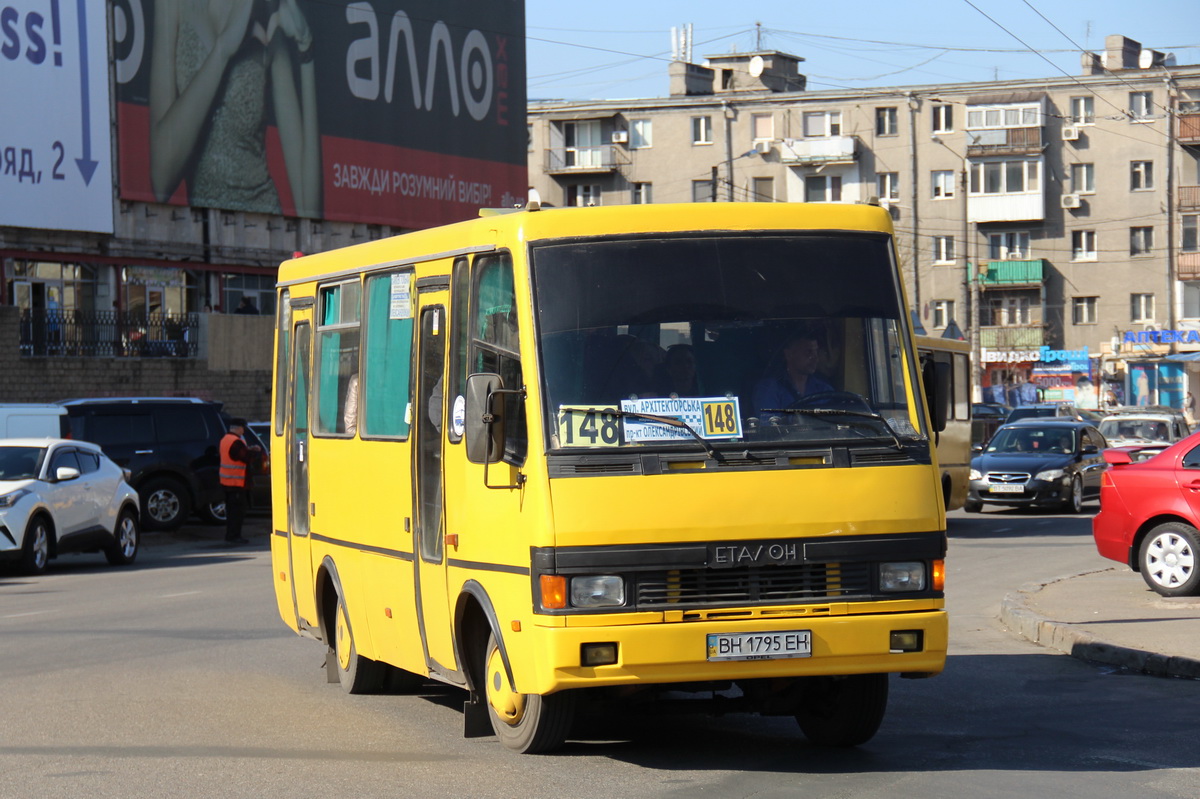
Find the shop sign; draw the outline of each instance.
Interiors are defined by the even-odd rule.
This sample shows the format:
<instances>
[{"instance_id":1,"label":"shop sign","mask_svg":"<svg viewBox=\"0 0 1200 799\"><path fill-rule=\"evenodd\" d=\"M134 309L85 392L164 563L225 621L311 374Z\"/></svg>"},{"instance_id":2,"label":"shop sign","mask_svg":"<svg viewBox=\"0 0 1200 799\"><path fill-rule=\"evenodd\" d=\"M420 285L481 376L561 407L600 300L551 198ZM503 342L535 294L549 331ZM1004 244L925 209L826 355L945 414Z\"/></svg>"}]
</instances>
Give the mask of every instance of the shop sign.
<instances>
[{"instance_id":1,"label":"shop sign","mask_svg":"<svg viewBox=\"0 0 1200 799\"><path fill-rule=\"evenodd\" d=\"M1029 363L1039 359L1039 350L1002 350L986 348L981 348L981 360L986 363Z\"/></svg>"},{"instance_id":2,"label":"shop sign","mask_svg":"<svg viewBox=\"0 0 1200 799\"><path fill-rule=\"evenodd\" d=\"M1144 331L1125 331L1123 335L1123 343L1128 344L1200 344L1200 330L1146 330Z\"/></svg>"},{"instance_id":3,"label":"shop sign","mask_svg":"<svg viewBox=\"0 0 1200 799\"><path fill-rule=\"evenodd\" d=\"M1065 363L1069 370L1089 372L1089 361L1088 350L1086 346L1079 350L1054 350L1046 346L1041 346L1038 359L1042 364Z\"/></svg>"}]
</instances>

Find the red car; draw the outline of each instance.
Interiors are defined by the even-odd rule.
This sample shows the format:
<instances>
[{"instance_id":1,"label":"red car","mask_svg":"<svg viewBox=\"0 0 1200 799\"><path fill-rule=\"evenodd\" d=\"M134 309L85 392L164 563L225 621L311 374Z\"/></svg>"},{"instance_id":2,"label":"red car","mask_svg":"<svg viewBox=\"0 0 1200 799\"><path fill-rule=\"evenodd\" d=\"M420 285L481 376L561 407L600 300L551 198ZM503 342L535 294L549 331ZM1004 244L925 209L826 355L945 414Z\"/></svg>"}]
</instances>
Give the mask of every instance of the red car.
<instances>
[{"instance_id":1,"label":"red car","mask_svg":"<svg viewBox=\"0 0 1200 799\"><path fill-rule=\"evenodd\" d=\"M1145 461L1135 462L1136 447L1106 449L1102 454L1109 467L1102 477L1099 513L1093 518L1093 536L1100 555L1125 564L1141 573L1148 586L1162 596L1187 596L1200 594L1200 572L1196 571L1200 541L1200 433L1194 433Z\"/></svg>"}]
</instances>

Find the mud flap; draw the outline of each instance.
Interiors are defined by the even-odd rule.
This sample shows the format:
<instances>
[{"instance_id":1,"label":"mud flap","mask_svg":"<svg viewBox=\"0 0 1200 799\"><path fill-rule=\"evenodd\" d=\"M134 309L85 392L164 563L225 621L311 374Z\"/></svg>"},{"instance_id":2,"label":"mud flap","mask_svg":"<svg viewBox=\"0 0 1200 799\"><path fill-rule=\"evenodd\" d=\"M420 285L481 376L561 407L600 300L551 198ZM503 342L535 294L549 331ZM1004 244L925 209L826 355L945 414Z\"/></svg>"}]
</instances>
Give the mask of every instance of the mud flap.
<instances>
[{"instance_id":1,"label":"mud flap","mask_svg":"<svg viewBox=\"0 0 1200 799\"><path fill-rule=\"evenodd\" d=\"M328 648L325 657L324 666L328 683L336 683L340 682L338 666L335 652L332 648Z\"/></svg>"},{"instance_id":2,"label":"mud flap","mask_svg":"<svg viewBox=\"0 0 1200 799\"><path fill-rule=\"evenodd\" d=\"M472 693L471 697L464 705L463 711L464 721L464 738L470 738L486 737L495 735L490 719L486 701Z\"/></svg>"}]
</instances>

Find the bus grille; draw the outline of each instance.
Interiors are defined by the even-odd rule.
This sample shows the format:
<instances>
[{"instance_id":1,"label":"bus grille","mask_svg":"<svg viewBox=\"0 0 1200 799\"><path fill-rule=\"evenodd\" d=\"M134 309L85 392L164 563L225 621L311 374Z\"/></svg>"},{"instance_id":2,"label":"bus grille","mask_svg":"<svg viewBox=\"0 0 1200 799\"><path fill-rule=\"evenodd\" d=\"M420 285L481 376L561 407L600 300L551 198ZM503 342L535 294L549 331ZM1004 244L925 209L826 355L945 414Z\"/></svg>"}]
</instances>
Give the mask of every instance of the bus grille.
<instances>
[{"instance_id":1,"label":"bus grille","mask_svg":"<svg viewBox=\"0 0 1200 799\"><path fill-rule=\"evenodd\" d=\"M777 567L752 567L714 570L708 569L679 570L638 574L636 595L638 609L764 605L819 601L870 594L870 563L820 563Z\"/></svg>"}]
</instances>

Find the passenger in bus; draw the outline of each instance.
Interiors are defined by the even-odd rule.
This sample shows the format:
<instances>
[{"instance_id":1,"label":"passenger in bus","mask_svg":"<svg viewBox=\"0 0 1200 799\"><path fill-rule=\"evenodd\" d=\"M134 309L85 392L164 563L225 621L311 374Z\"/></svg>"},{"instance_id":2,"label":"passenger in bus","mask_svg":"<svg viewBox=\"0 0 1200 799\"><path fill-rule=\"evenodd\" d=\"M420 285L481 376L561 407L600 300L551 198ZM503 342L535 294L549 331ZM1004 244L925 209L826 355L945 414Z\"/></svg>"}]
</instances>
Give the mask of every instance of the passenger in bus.
<instances>
[{"instance_id":1,"label":"passenger in bus","mask_svg":"<svg viewBox=\"0 0 1200 799\"><path fill-rule=\"evenodd\" d=\"M805 396L834 390L833 386L817 374L820 361L821 343L817 333L803 329L792 332L785 340L782 349L782 362L771 375L759 381L754 390L754 407L758 412L767 409L788 409Z\"/></svg>"},{"instance_id":2,"label":"passenger in bus","mask_svg":"<svg viewBox=\"0 0 1200 799\"><path fill-rule=\"evenodd\" d=\"M623 399L634 396L649 397L657 394L655 374L665 355L660 347L634 335L623 334L616 337L616 358L609 372L605 399L613 396Z\"/></svg>"},{"instance_id":3,"label":"passenger in bus","mask_svg":"<svg viewBox=\"0 0 1200 799\"><path fill-rule=\"evenodd\" d=\"M659 380L659 393L664 396L687 397L701 397L694 350L691 344L675 344L668 348L663 361L657 369Z\"/></svg>"},{"instance_id":4,"label":"passenger in bus","mask_svg":"<svg viewBox=\"0 0 1200 799\"><path fill-rule=\"evenodd\" d=\"M352 437L356 434L358 417L359 381L358 373L350 375L345 394L343 413L343 431Z\"/></svg>"}]
</instances>

